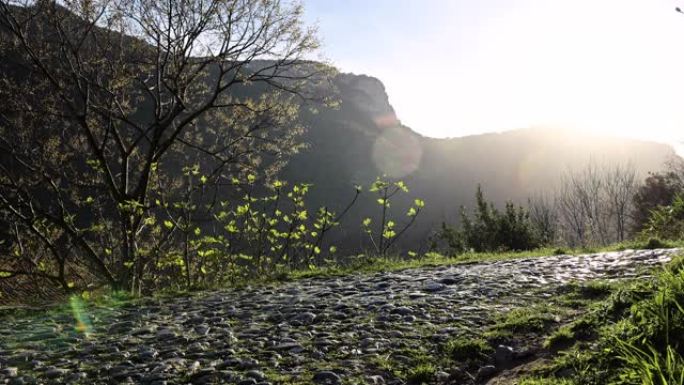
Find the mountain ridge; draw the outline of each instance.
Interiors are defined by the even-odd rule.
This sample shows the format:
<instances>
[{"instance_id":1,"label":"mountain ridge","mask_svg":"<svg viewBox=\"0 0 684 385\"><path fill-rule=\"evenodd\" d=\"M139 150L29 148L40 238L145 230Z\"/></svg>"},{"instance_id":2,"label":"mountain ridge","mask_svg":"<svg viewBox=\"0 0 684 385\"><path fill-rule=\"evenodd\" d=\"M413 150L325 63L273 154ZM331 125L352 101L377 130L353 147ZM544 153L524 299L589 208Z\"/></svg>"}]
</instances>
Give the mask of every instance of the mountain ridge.
<instances>
[{"instance_id":1,"label":"mountain ridge","mask_svg":"<svg viewBox=\"0 0 684 385\"><path fill-rule=\"evenodd\" d=\"M378 176L404 180L411 190L410 197L405 197L397 203L406 204L414 197L424 199L427 205L407 244L424 237L443 221L458 221L460 206L471 206L477 185L482 185L487 198L500 205L509 200L523 205L530 196L543 192L550 193L557 188L560 175L567 170L584 167L590 162L597 164L633 164L640 180L649 172L661 170L666 160L676 154L671 146L655 142L572 131L564 129L528 128L450 138L433 138L422 135L401 123L380 80L370 75L338 74L333 81L338 91L340 104L337 109L323 108L317 114L303 113L302 119L309 128L302 139L311 144L310 148L293 157L283 171L283 179L295 182L309 182L314 184L310 198L313 207L327 205L339 210L352 192L354 184L368 185ZM377 210L372 199L367 199L348 215L357 223L348 223L345 238L355 243L362 234L357 229L361 216ZM397 211L397 217L403 219L403 212Z\"/></svg>"}]
</instances>

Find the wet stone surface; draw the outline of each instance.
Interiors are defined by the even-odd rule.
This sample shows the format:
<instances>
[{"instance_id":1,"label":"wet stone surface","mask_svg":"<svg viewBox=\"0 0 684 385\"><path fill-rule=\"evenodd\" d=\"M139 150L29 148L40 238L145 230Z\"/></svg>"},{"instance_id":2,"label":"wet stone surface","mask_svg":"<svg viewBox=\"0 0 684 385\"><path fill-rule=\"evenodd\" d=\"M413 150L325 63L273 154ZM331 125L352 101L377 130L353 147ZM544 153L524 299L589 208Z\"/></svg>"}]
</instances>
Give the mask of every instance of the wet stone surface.
<instances>
[{"instance_id":1,"label":"wet stone surface","mask_svg":"<svg viewBox=\"0 0 684 385\"><path fill-rule=\"evenodd\" d=\"M648 268L668 261L676 250L649 250L616 252L579 256L562 256L449 266L330 278L314 278L264 287L208 292L192 296L148 300L116 307L74 308L74 312L27 317L2 316L0 326L0 384L78 384L277 384L288 380L319 384L404 384L403 380L378 366L379 358L391 357L395 362L402 362L401 352L437 343L487 325L495 315L550 295L557 286L573 281L631 278L648 273Z\"/></svg>"}]
</instances>

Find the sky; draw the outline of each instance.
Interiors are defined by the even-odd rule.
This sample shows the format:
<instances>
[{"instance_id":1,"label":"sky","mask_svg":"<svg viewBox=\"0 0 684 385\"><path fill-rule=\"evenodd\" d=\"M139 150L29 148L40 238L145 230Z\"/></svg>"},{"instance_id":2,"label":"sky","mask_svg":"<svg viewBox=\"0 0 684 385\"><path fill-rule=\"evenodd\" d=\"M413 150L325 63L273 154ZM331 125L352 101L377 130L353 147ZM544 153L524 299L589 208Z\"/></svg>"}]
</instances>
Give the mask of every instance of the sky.
<instances>
[{"instance_id":1,"label":"sky","mask_svg":"<svg viewBox=\"0 0 684 385\"><path fill-rule=\"evenodd\" d=\"M582 130L674 143L684 141L684 15L674 11L677 6L684 8L683 0L304 0L307 21L318 24L323 56L342 71L375 76L383 82L399 119L417 132L430 137L454 137L528 127L547 127Z\"/></svg>"}]
</instances>

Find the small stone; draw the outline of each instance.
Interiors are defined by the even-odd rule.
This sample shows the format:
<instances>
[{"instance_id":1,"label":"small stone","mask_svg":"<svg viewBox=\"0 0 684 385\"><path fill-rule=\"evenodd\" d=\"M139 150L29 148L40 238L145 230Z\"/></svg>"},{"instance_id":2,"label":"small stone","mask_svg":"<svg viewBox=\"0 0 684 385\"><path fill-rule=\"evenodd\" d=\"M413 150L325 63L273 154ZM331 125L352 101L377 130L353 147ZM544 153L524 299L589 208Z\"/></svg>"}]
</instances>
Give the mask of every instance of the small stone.
<instances>
[{"instance_id":1,"label":"small stone","mask_svg":"<svg viewBox=\"0 0 684 385\"><path fill-rule=\"evenodd\" d=\"M439 278L438 282L445 285L453 285L461 281L462 280L450 277L445 277L440 279Z\"/></svg>"},{"instance_id":2,"label":"small stone","mask_svg":"<svg viewBox=\"0 0 684 385\"><path fill-rule=\"evenodd\" d=\"M46 369L45 376L49 379L53 379L61 377L68 373L69 372L65 369L55 368L51 368L47 370Z\"/></svg>"},{"instance_id":3,"label":"small stone","mask_svg":"<svg viewBox=\"0 0 684 385\"><path fill-rule=\"evenodd\" d=\"M436 282L427 282L423 288L424 291L431 292L437 292L445 289L446 285Z\"/></svg>"},{"instance_id":4,"label":"small stone","mask_svg":"<svg viewBox=\"0 0 684 385\"><path fill-rule=\"evenodd\" d=\"M316 317L316 315L310 312L303 312L305 313L301 313L294 318L294 320L306 325L313 323Z\"/></svg>"},{"instance_id":5,"label":"small stone","mask_svg":"<svg viewBox=\"0 0 684 385\"><path fill-rule=\"evenodd\" d=\"M278 345L277 345L272 349L279 351L301 351L305 349L298 343L283 343Z\"/></svg>"},{"instance_id":6,"label":"small stone","mask_svg":"<svg viewBox=\"0 0 684 385\"><path fill-rule=\"evenodd\" d=\"M174 331L170 329L165 328L157 331L156 335L158 339L162 340L167 339L175 338L177 336L175 332Z\"/></svg>"},{"instance_id":7,"label":"small stone","mask_svg":"<svg viewBox=\"0 0 684 385\"><path fill-rule=\"evenodd\" d=\"M16 367L9 367L2 369L1 373L5 376L10 378L19 376L18 375L18 368Z\"/></svg>"},{"instance_id":8,"label":"small stone","mask_svg":"<svg viewBox=\"0 0 684 385\"><path fill-rule=\"evenodd\" d=\"M341 379L336 373L329 371L320 371L315 373L312 380L316 383L325 384L337 384L341 383Z\"/></svg>"},{"instance_id":9,"label":"small stone","mask_svg":"<svg viewBox=\"0 0 684 385\"><path fill-rule=\"evenodd\" d=\"M78 382L84 380L86 377L87 379L87 374L82 372L78 372L80 373L73 373L68 376L65 378L66 382L70 383L74 382Z\"/></svg>"},{"instance_id":10,"label":"small stone","mask_svg":"<svg viewBox=\"0 0 684 385\"><path fill-rule=\"evenodd\" d=\"M261 381L266 379L266 377L264 373L260 371L256 370L251 370L246 373L246 375L247 377L252 378L258 381Z\"/></svg>"},{"instance_id":11,"label":"small stone","mask_svg":"<svg viewBox=\"0 0 684 385\"><path fill-rule=\"evenodd\" d=\"M450 376L450 374L446 372L442 371L439 371L435 373L435 378L440 382L447 382Z\"/></svg>"},{"instance_id":12,"label":"small stone","mask_svg":"<svg viewBox=\"0 0 684 385\"><path fill-rule=\"evenodd\" d=\"M509 365L513 360L514 355L514 351L512 347L503 345L500 345L496 348L494 356L496 364L498 367Z\"/></svg>"},{"instance_id":13,"label":"small stone","mask_svg":"<svg viewBox=\"0 0 684 385\"><path fill-rule=\"evenodd\" d=\"M392 314L398 314L403 316L410 315L414 312L413 311L411 308L405 306L401 306L396 308L391 311Z\"/></svg>"},{"instance_id":14,"label":"small stone","mask_svg":"<svg viewBox=\"0 0 684 385\"><path fill-rule=\"evenodd\" d=\"M497 371L496 367L492 365L487 365L480 368L477 373L477 378L481 380L489 378L494 375Z\"/></svg>"}]
</instances>

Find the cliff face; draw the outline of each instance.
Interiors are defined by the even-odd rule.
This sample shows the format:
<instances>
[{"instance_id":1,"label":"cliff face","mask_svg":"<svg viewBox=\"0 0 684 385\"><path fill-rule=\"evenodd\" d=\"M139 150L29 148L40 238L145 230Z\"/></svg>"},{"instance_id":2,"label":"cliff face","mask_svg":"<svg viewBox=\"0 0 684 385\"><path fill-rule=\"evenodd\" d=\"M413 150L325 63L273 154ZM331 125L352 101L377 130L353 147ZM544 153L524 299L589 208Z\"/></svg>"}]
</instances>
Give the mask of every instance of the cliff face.
<instances>
[{"instance_id":1,"label":"cliff face","mask_svg":"<svg viewBox=\"0 0 684 385\"><path fill-rule=\"evenodd\" d=\"M444 220L457 220L460 205L472 206L477 184L482 184L486 197L501 204L508 199L522 203L531 195L541 192L552 192L558 185L560 175L566 170L586 166L587 162L633 164L640 175L661 169L665 160L675 154L671 147L663 144L619 138L604 137L561 130L527 129L447 139L425 138L401 124L388 100L384 87L378 79L362 75L340 74L335 80L341 103L338 109L323 109L317 115L306 114L302 117L309 128L304 140L312 145L309 149L294 157L283 173L286 180L311 182L315 185L311 196L313 205L327 205L339 209L353 194L353 183L368 185L378 174L405 180L411 189L411 195L425 199L427 206L413 234L418 239L428 233L433 226ZM345 235L355 243L359 235L358 224L362 216L375 211L374 200L367 197L349 217ZM397 218L404 219L404 209L397 204ZM454 113L458 113L458 106L454 106Z\"/></svg>"}]
</instances>

